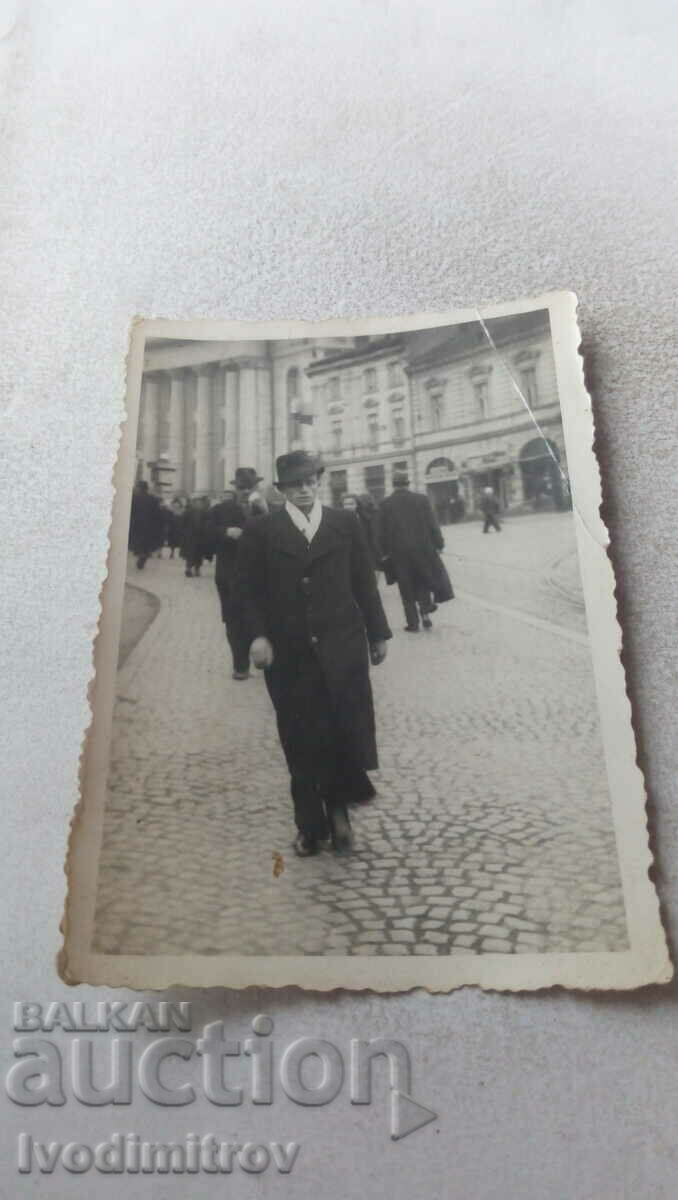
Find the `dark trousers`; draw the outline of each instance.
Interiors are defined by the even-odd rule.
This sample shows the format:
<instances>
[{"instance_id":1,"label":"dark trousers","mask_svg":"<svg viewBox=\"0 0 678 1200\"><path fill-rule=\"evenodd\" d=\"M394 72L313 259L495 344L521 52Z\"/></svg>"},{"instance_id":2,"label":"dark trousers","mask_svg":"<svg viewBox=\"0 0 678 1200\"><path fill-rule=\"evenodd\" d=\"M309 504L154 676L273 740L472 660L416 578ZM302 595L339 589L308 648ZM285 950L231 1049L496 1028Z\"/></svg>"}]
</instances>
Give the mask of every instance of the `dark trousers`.
<instances>
[{"instance_id":1,"label":"dark trousers","mask_svg":"<svg viewBox=\"0 0 678 1200\"><path fill-rule=\"evenodd\" d=\"M346 748L318 660L310 650L295 657L294 666L290 663L283 682L276 678L275 669L266 672L266 682L276 710L279 737L288 765L295 823L299 831L311 837L325 839L332 833L332 814L339 809L345 816L350 800L365 798L374 793L366 771L352 762Z\"/></svg>"},{"instance_id":2,"label":"dark trousers","mask_svg":"<svg viewBox=\"0 0 678 1200\"><path fill-rule=\"evenodd\" d=\"M494 528L497 532L502 531L498 520L495 514L491 513L486 513L485 518L483 532L488 534L490 527Z\"/></svg>"},{"instance_id":3,"label":"dark trousers","mask_svg":"<svg viewBox=\"0 0 678 1200\"><path fill-rule=\"evenodd\" d=\"M433 605L430 584L422 575L415 565L402 562L397 565L397 580L407 625L411 627L419 627L419 613L422 617L433 610Z\"/></svg>"},{"instance_id":4,"label":"dark trousers","mask_svg":"<svg viewBox=\"0 0 678 1200\"><path fill-rule=\"evenodd\" d=\"M243 674L249 671L249 637L243 622L234 605L231 588L222 580L217 583L226 635L232 656L234 672Z\"/></svg>"}]
</instances>

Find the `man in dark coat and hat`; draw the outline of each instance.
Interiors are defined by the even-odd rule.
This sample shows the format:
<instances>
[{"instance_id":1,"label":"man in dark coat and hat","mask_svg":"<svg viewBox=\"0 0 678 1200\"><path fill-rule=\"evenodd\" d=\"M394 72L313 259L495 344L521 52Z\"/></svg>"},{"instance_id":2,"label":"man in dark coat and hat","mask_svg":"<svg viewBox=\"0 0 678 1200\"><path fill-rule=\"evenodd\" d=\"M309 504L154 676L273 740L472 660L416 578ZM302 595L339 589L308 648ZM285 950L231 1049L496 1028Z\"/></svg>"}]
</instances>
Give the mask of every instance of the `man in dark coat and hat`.
<instances>
[{"instance_id":1,"label":"man in dark coat and hat","mask_svg":"<svg viewBox=\"0 0 678 1200\"><path fill-rule=\"evenodd\" d=\"M438 604L453 598L454 593L445 567L439 555L444 548L444 540L428 496L409 491L409 479L406 472L395 472L393 479L394 492L381 503L381 542L384 553L387 579L395 580L398 584L405 614L407 632L418 632L420 616L423 627L428 630L432 627L431 614L436 611Z\"/></svg>"},{"instance_id":2,"label":"man in dark coat and hat","mask_svg":"<svg viewBox=\"0 0 678 1200\"><path fill-rule=\"evenodd\" d=\"M242 682L250 677L249 662L249 639L234 603L234 581L239 539L248 520L253 516L266 511L265 505L252 498L257 484L262 479L252 467L237 467L232 483L233 491L226 492L223 500L212 508L207 516L205 532L205 543L209 552L215 556L215 581L220 600L222 617L233 660L232 678Z\"/></svg>"},{"instance_id":3,"label":"man in dark coat and hat","mask_svg":"<svg viewBox=\"0 0 678 1200\"><path fill-rule=\"evenodd\" d=\"M386 658L386 641L392 636L382 606L364 534L354 513L322 507L317 496L322 468L318 459L304 451L296 451L277 458L277 487L285 497L285 507L247 525L239 544L237 567L237 596L248 626L253 664L264 670L268 690L275 708L280 741L289 767L297 835L294 848L301 857L316 853L329 834L337 853L349 852L353 846L347 805L374 792L365 771L378 768L375 723L368 662L376 666Z\"/></svg>"},{"instance_id":4,"label":"man in dark coat and hat","mask_svg":"<svg viewBox=\"0 0 678 1200\"><path fill-rule=\"evenodd\" d=\"M129 546L137 560L137 568L143 569L147 560L153 552L161 548L164 540L164 519L159 499L150 492L148 483L143 480L136 484L132 496L129 531Z\"/></svg>"}]
</instances>

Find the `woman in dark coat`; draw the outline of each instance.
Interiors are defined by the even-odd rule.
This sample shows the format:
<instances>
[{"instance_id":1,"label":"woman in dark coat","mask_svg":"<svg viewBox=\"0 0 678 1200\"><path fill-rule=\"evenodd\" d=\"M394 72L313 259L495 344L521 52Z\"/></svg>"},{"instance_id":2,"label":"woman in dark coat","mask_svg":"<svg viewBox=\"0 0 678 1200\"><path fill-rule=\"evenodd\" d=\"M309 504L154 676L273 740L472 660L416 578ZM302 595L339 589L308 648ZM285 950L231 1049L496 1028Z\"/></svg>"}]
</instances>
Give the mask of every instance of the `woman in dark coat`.
<instances>
[{"instance_id":1,"label":"woman in dark coat","mask_svg":"<svg viewBox=\"0 0 678 1200\"><path fill-rule=\"evenodd\" d=\"M376 666L386 657L386 640L391 637L361 526L349 513L322 507L316 497L322 468L314 457L300 450L278 458L278 487L286 496L285 508L250 523L240 540L236 571L237 600L248 627L253 664L265 670L266 683L276 712L279 736L288 765L298 833L294 848L301 856L316 853L329 832L338 853L352 848L347 806L369 783L365 771L377 768L375 721L369 675L369 659Z\"/></svg>"},{"instance_id":2,"label":"woman in dark coat","mask_svg":"<svg viewBox=\"0 0 678 1200\"><path fill-rule=\"evenodd\" d=\"M378 508L373 499L368 493L359 496L353 493L346 493L341 500L341 507L345 510L355 512L362 526L374 571L378 572L381 568L381 561L383 557L379 537L379 515Z\"/></svg>"}]
</instances>

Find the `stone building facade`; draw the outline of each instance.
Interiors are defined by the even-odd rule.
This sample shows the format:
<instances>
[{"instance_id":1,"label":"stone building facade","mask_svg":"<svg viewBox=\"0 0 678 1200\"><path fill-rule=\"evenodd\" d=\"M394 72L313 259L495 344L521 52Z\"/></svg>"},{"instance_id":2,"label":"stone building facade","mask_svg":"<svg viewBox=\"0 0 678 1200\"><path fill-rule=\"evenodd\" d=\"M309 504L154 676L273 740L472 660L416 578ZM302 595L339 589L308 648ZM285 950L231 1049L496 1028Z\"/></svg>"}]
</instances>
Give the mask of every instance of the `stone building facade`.
<instances>
[{"instance_id":1,"label":"stone building facade","mask_svg":"<svg viewBox=\"0 0 678 1200\"><path fill-rule=\"evenodd\" d=\"M274 477L275 456L302 447L323 454L325 502L336 503L344 492L369 492L378 500L390 492L394 470L408 470L414 489L427 491L443 523L475 512L483 486L492 485L505 510L541 502L559 507L567 503L566 465L554 362L547 312L538 312L488 321L493 347L478 323L374 337L233 342L151 341L146 348L138 436L138 478L156 478L161 463L168 493L219 496L233 478L236 466L255 466L267 485ZM529 409L548 440L548 448L537 431Z\"/></svg>"}]
</instances>

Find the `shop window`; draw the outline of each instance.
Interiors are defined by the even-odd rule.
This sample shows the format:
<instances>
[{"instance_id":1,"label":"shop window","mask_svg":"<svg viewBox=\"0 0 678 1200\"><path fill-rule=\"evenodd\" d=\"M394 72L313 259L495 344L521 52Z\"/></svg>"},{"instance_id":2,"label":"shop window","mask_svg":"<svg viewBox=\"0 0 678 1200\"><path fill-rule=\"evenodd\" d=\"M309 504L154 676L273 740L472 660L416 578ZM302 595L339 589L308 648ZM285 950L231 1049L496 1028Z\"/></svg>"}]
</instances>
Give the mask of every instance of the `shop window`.
<instances>
[{"instance_id":1,"label":"shop window","mask_svg":"<svg viewBox=\"0 0 678 1200\"><path fill-rule=\"evenodd\" d=\"M383 464L366 467L364 473L365 489L373 498L378 503L385 497L385 468Z\"/></svg>"}]
</instances>

